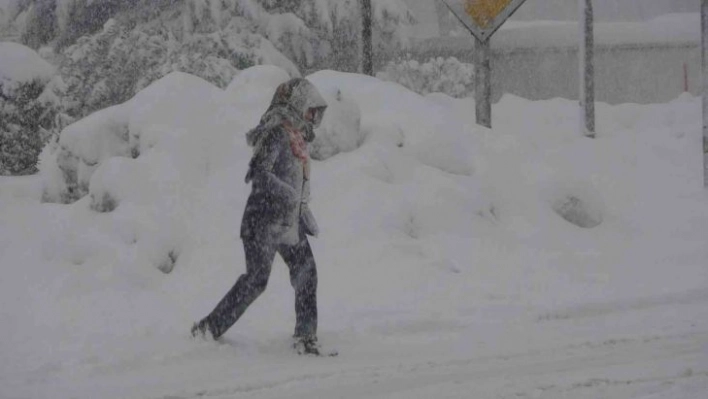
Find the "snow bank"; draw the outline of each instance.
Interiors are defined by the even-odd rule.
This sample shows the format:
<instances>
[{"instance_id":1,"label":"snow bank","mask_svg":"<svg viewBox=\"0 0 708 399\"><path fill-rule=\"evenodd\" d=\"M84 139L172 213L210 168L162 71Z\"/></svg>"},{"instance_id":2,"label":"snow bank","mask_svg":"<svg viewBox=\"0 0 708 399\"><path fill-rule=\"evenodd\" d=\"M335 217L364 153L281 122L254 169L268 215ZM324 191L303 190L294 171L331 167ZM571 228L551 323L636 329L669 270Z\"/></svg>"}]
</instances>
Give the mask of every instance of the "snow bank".
<instances>
[{"instance_id":1,"label":"snow bank","mask_svg":"<svg viewBox=\"0 0 708 399\"><path fill-rule=\"evenodd\" d=\"M321 92L328 105L327 110L320 126L316 131L316 137L311 146L311 156L317 160L324 160L342 152L352 151L360 147L366 137L361 128L361 112L358 104L347 95L342 89L331 86Z\"/></svg>"},{"instance_id":2,"label":"snow bank","mask_svg":"<svg viewBox=\"0 0 708 399\"><path fill-rule=\"evenodd\" d=\"M358 104L362 116L361 123L361 128L365 134L375 128L387 131L377 134L374 139L390 140L401 146L414 145L445 127L450 119L450 114L448 110L427 101L422 97L395 83L382 82L378 79L354 74L339 73L331 71L321 71L307 77L323 92L330 93L341 90L344 95ZM419 115L419 118L411 118L410 115Z\"/></svg>"},{"instance_id":3,"label":"snow bank","mask_svg":"<svg viewBox=\"0 0 708 399\"><path fill-rule=\"evenodd\" d=\"M212 164L219 162L217 148L228 149L231 144L231 137L225 125L204 130L205 122L224 106L226 95L222 90L196 77L181 73L172 73L143 90L129 102L100 111L66 128L61 134L58 147L53 151L45 150L40 167L45 189L44 200L64 202L87 196L90 209L100 212L114 212L117 208L132 209L128 212L137 224L133 233L140 254L151 264L166 272L171 271L182 243L185 219L183 213L203 185ZM163 233L154 233L169 225Z\"/></svg>"},{"instance_id":4,"label":"snow bank","mask_svg":"<svg viewBox=\"0 0 708 399\"><path fill-rule=\"evenodd\" d=\"M396 84L365 76L325 71L307 77L326 95L338 95L360 113L360 130L350 130L341 143L356 142L357 147L312 164L312 209L320 227L321 236L310 241L318 263L320 340L339 347L345 356L317 365L288 357L288 340L294 321L291 286L282 260L276 259L268 289L217 346L188 340L190 324L210 311L245 268L238 227L249 188L243 181L251 153L243 134L257 123L275 89L289 74L274 67L259 67L241 72L225 91L189 75L171 74L123 105L100 112L66 129L58 149L43 161L42 176L53 184L72 164L88 195L70 205L40 204L27 187L22 195L5 195L6 190L22 190L0 183L0 262L7 272L0 282L1 324L11 326L0 342L0 384L11 397L106 397L233 396L247 391L257 397L286 396L291 389L312 388L359 398L375 375L389 388L432 361L443 366L430 368L426 387L472 375L496 388L479 393L517 392L505 377L498 387L489 381L489 361L509 370L525 392L539 392L535 364L549 364L542 377L561 396L578 387L591 398L609 392L589 378L614 378L620 360L632 358L630 367L655 362L632 371L646 382L646 370L656 364L667 377L681 374L688 366L701 371L706 359L697 356L663 359L678 348L700 349L705 335L705 238L708 234L708 201L702 188L700 145L700 100L686 95L669 104L610 106L598 103L598 139L590 140L577 133L577 103L559 99L535 102L507 95L495 107L494 131L474 126L474 102L436 94L420 96ZM653 352L641 355L648 338ZM558 377L569 363L574 369Z\"/></svg>"},{"instance_id":5,"label":"snow bank","mask_svg":"<svg viewBox=\"0 0 708 399\"><path fill-rule=\"evenodd\" d=\"M103 213L115 211L119 207L131 207L138 217L156 229L171 225L166 231L186 231L184 212L189 214L208 183L210 174L217 173L236 160L247 162L251 150L247 148L234 148L234 142L243 140L242 135L256 124L268 105L277 86L290 78L287 72L274 66L259 66L241 72L224 92L200 78L182 73L173 73L154 83L126 103L97 112L67 127L61 134L58 146L50 146L43 152L40 169L44 188L43 200L53 202L73 202L87 195L90 209ZM346 98L338 91L323 91L330 104L330 110L317 133L318 139L313 146L313 156L324 159L343 151L350 151L358 147L363 140L359 127L360 114L357 104ZM166 272L171 271L184 238L170 233L165 239L144 233L151 240L138 243L153 265Z\"/></svg>"},{"instance_id":6,"label":"snow bank","mask_svg":"<svg viewBox=\"0 0 708 399\"><path fill-rule=\"evenodd\" d=\"M686 96L667 106L598 106L600 139L588 143L576 133L577 104L563 100L532 102L508 95L498 104L494 132L474 126L472 100L457 100L438 94L422 97L398 85L363 76L324 71L309 77L327 97L331 108L313 146L313 154L322 161L313 166L313 208L328 247L348 246L346 250L323 253L324 263L336 262L336 258L361 258L366 264L377 265L376 256L394 256L370 240L352 241L352 237L364 237L407 249L413 239L425 249L424 261L448 271L483 273L502 256L507 263L518 264L522 259L500 254L489 241L498 235L540 248L561 246L565 250L594 247L620 251L618 225L630 225L649 235L651 222L643 220L645 214L661 214L662 203L651 179L636 179L642 172L635 155L625 153L639 138L639 132L678 155L689 148L685 131L665 130L690 119L697 109L697 100ZM132 220L126 240L137 247L136 256L145 264L169 273L174 267L191 268L199 258L227 256L240 263L238 254L225 254L218 243L238 241L237 230L248 187L242 181L251 152L242 135L257 123L277 86L289 78L286 72L270 65L242 71L225 91L187 74L173 74L155 83L127 103L100 112L65 129L58 150L43 159L42 168L46 191L55 193L72 185L86 198L74 206L109 214L108 219ZM680 168L694 170L692 158L650 172L666 180L673 193L688 194L692 175L678 180L668 178ZM395 290L405 297L407 285L398 281L394 286L372 291L371 301ZM543 264L544 251L528 256ZM534 277L540 281L549 276L546 268ZM646 143L641 151L655 151ZM474 263L465 261L474 252ZM215 274L223 265L209 269Z\"/></svg>"}]
</instances>

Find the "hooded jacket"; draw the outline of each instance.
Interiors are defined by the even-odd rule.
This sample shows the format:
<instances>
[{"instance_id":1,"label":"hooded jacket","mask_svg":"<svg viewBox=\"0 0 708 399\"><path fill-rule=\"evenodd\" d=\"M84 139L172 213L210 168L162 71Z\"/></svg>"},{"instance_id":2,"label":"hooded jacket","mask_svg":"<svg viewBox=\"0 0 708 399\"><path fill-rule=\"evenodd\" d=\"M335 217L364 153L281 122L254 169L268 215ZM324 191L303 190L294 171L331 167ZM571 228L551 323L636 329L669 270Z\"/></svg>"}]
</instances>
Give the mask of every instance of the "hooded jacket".
<instances>
[{"instance_id":1,"label":"hooded jacket","mask_svg":"<svg viewBox=\"0 0 708 399\"><path fill-rule=\"evenodd\" d=\"M245 208L241 226L241 237L265 239L277 244L298 244L300 228L310 235L317 235L318 229L308 205L309 197L309 173L310 161L306 143L313 141L315 137L314 130L320 123L327 105L322 96L310 82L304 79L296 78L280 85L274 95L269 108L262 117L258 126L247 133L247 141L254 151L245 180L253 185ZM309 112L310 118L304 116Z\"/></svg>"}]
</instances>

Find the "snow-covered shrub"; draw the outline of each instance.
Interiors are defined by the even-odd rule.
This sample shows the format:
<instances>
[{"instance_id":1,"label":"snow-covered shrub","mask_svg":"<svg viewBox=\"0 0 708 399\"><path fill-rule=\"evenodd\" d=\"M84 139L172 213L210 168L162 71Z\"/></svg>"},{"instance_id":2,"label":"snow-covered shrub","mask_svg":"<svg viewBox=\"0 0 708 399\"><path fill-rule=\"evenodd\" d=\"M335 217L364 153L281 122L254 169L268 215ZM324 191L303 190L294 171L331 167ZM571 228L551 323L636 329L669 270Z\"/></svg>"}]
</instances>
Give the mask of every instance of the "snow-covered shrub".
<instances>
[{"instance_id":1,"label":"snow-covered shrub","mask_svg":"<svg viewBox=\"0 0 708 399\"><path fill-rule=\"evenodd\" d=\"M56 163L62 174L63 185L53 184L64 189L60 192L52 195L46 191L45 199L65 203L72 202L88 194L91 176L96 169L105 159L116 156L131 157L135 152L129 140L129 132L124 107L115 106L95 113L69 126L62 131L56 151Z\"/></svg>"},{"instance_id":2,"label":"snow-covered shrub","mask_svg":"<svg viewBox=\"0 0 708 399\"><path fill-rule=\"evenodd\" d=\"M11 4L7 7L6 24L17 31L18 39L24 44L32 48L36 49L44 45L54 44L59 48L63 48L75 42L79 37L100 31L104 23L117 13L128 9L145 0L15 0L13 5L11 0ZM160 2L163 0L149 0L153 2Z\"/></svg>"},{"instance_id":3,"label":"snow-covered shrub","mask_svg":"<svg viewBox=\"0 0 708 399\"><path fill-rule=\"evenodd\" d=\"M25 18L21 33L21 41L28 46L35 49L48 42L53 38L56 33L56 29L55 6L54 1L48 0L36 0L32 2L24 2L24 5L28 7L25 11Z\"/></svg>"},{"instance_id":4,"label":"snow-covered shrub","mask_svg":"<svg viewBox=\"0 0 708 399\"><path fill-rule=\"evenodd\" d=\"M375 54L396 54L407 46L411 28L415 20L406 3L400 0L372 0L373 12L373 42Z\"/></svg>"},{"instance_id":5,"label":"snow-covered shrub","mask_svg":"<svg viewBox=\"0 0 708 399\"><path fill-rule=\"evenodd\" d=\"M56 86L48 84L54 74L54 68L36 54L33 50L15 43L0 43L0 175L21 175L35 173L39 154L51 135L58 109L52 90Z\"/></svg>"},{"instance_id":6,"label":"snow-covered shrub","mask_svg":"<svg viewBox=\"0 0 708 399\"><path fill-rule=\"evenodd\" d=\"M125 102L140 90L156 80L174 71L188 72L224 88L239 71L253 65L272 64L284 69L293 77L315 70L330 69L353 72L358 70L360 63L361 8L359 0L309 0L295 1L229 0L23 0L4 16L5 26L17 32L18 39L37 47L44 45L51 46L56 50L54 60L67 87L65 98L66 113L74 118L81 118L97 110ZM403 0L381 0L373 2L375 47L378 53L395 54L407 44L408 31L415 19Z\"/></svg>"},{"instance_id":7,"label":"snow-covered shrub","mask_svg":"<svg viewBox=\"0 0 708 399\"><path fill-rule=\"evenodd\" d=\"M71 113L77 117L82 117L96 110L125 101L133 95L132 90L133 85L125 81L126 78L136 80L140 77L136 75L115 79L122 74L123 70L130 67L126 57L128 53L122 46L125 42L114 43L122 35L121 28L112 20L106 23L102 32L92 36L84 36L75 44L66 49L59 57L59 70L67 85L67 101ZM143 53L145 49L136 49L136 53Z\"/></svg>"},{"instance_id":8,"label":"snow-covered shrub","mask_svg":"<svg viewBox=\"0 0 708 399\"><path fill-rule=\"evenodd\" d=\"M303 19L317 34L321 41L319 55L320 59L316 60L316 68L309 69L332 69L342 71L357 72L360 64L361 50L360 38L362 26L361 13L361 2L357 0L311 0L302 2L298 13ZM376 64L377 54L396 54L407 47L411 26L416 22L406 3L401 0L376 0L372 2L374 59Z\"/></svg>"},{"instance_id":9,"label":"snow-covered shrub","mask_svg":"<svg viewBox=\"0 0 708 399\"><path fill-rule=\"evenodd\" d=\"M230 19L242 18L242 29L257 33L268 39L278 51L289 57L303 71L326 69L334 69L344 71L356 71L360 63L361 6L359 0L303 0L299 1L223 0L188 0L187 14L188 28L195 31L213 31ZM415 22L412 14L403 0L380 0L373 2L374 25L373 32L376 51L388 54L395 53L407 45L410 27Z\"/></svg>"},{"instance_id":10,"label":"snow-covered shrub","mask_svg":"<svg viewBox=\"0 0 708 399\"><path fill-rule=\"evenodd\" d=\"M377 78L398 83L420 94L426 94L438 92L458 98L468 97L474 93L474 68L472 64L463 63L452 57L446 59L438 57L423 63L411 59L407 59L396 62L389 62L383 71L378 73Z\"/></svg>"},{"instance_id":11,"label":"snow-covered shrub","mask_svg":"<svg viewBox=\"0 0 708 399\"><path fill-rule=\"evenodd\" d=\"M185 232L193 212L189 211L204 188L210 174L227 160L232 161L240 155L234 156L232 143L237 132L247 130L238 123L243 119L240 109L225 105L226 92L196 76L175 72L158 80L126 102L94 113L65 128L56 146L48 146L42 154L40 166L44 202L70 203L85 198L83 207L94 212L111 213L127 221L124 239L136 248L138 256L149 261L153 266L166 273L170 272L180 256ZM244 144L242 154L250 152ZM279 71L287 78L287 72Z\"/></svg>"},{"instance_id":12,"label":"snow-covered shrub","mask_svg":"<svg viewBox=\"0 0 708 399\"><path fill-rule=\"evenodd\" d=\"M303 23L305 22L292 13L287 13L269 16L264 27L266 37L289 58L299 65L306 67L311 67L315 61L315 47L313 44L317 41L314 33Z\"/></svg>"},{"instance_id":13,"label":"snow-covered shrub","mask_svg":"<svg viewBox=\"0 0 708 399\"><path fill-rule=\"evenodd\" d=\"M42 155L41 172L44 188L44 201L52 202L71 203L91 193L91 205L94 210L105 212L113 210L128 193L135 196L135 187L115 192L116 186L94 177L94 173L99 169L115 169L118 163L105 164L106 160L114 158L135 159L166 146L173 155L181 158L177 168L188 168L199 169L190 163L200 149L182 132L149 123L155 116L170 117L175 125L185 130L191 126L195 132L194 123L187 117L189 109L208 106L210 97L218 98L222 93L214 86L197 77L181 73L173 73L154 83L127 102L94 113L65 128L61 133L57 144L48 147ZM110 171L103 170L99 176L113 179L117 174ZM174 97L179 97L181 108L169 102ZM138 191L144 194L150 190L144 187ZM192 98L200 98L198 102L192 103Z\"/></svg>"},{"instance_id":14,"label":"snow-covered shrub","mask_svg":"<svg viewBox=\"0 0 708 399\"><path fill-rule=\"evenodd\" d=\"M205 51L200 52L178 51L183 46L165 29L157 28L153 31L128 30L115 20L109 20L98 34L91 36L84 36L63 52L60 62L60 70L68 86L68 99L73 114L79 117L109 106L125 102L142 89L154 81L174 70L184 69L198 74L216 83L225 84L239 70L227 61L204 53L210 50L216 51L213 45L219 39L203 41L193 40L183 45L193 49L201 45Z\"/></svg>"},{"instance_id":15,"label":"snow-covered shrub","mask_svg":"<svg viewBox=\"0 0 708 399\"><path fill-rule=\"evenodd\" d=\"M234 21L221 30L212 33L184 32L184 37L178 39L173 28L167 25L145 25L131 30L123 23L113 19L108 21L101 32L91 36L84 36L75 44L64 50L60 58L60 70L68 86L68 101L72 114L80 117L109 106L122 103L153 82L172 72L184 72L200 77L224 89L239 71L256 64L266 63L277 65L287 70L291 76L299 76L299 72L293 63L275 49L269 41L261 35L240 31L239 24Z\"/></svg>"}]
</instances>

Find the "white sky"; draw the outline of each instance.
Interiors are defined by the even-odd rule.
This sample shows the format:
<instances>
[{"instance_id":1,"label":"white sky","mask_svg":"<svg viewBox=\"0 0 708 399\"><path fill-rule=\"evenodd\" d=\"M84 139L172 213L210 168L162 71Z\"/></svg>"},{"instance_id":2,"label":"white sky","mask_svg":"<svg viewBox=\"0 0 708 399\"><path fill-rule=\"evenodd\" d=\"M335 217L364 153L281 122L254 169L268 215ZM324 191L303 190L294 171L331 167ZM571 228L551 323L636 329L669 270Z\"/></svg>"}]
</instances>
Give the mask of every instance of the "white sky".
<instances>
[{"instance_id":1,"label":"white sky","mask_svg":"<svg viewBox=\"0 0 708 399\"><path fill-rule=\"evenodd\" d=\"M658 15L675 12L697 12L699 4L698 0L593 0L597 20L626 20L649 19ZM527 0L514 17L516 19L530 20L537 19L550 19L555 20L574 19L576 13L578 0ZM421 24L417 31L424 36L434 35L437 28L437 17L435 13L435 2L440 0L404 0L411 6ZM14 0L0 0L0 8L5 6Z\"/></svg>"},{"instance_id":2,"label":"white sky","mask_svg":"<svg viewBox=\"0 0 708 399\"><path fill-rule=\"evenodd\" d=\"M699 2L695 0L594 0L594 4L599 17L608 17L613 14L618 15L622 18L641 18L643 13L651 15L675 12L697 11ZM566 15L574 15L577 0L528 0L519 12L529 17L541 17L550 14L552 19L562 18ZM424 8L429 5L431 9L436 0L404 0L417 9ZM7 5L11 0L0 0L0 7Z\"/></svg>"}]
</instances>

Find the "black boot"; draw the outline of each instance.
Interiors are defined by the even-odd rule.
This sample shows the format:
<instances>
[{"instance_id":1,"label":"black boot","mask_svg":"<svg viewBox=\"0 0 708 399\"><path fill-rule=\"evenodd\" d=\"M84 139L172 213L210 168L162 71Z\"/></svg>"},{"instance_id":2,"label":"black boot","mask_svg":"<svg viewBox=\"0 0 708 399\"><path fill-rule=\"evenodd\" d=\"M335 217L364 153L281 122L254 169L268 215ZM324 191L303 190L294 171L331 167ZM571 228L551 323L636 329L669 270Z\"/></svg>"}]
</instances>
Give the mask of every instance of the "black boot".
<instances>
[{"instance_id":1,"label":"black boot","mask_svg":"<svg viewBox=\"0 0 708 399\"><path fill-rule=\"evenodd\" d=\"M200 321L199 323L194 323L191 329L191 333L192 337L197 338L204 340L214 340L213 335L209 328L208 324L205 319Z\"/></svg>"},{"instance_id":2,"label":"black boot","mask_svg":"<svg viewBox=\"0 0 708 399\"><path fill-rule=\"evenodd\" d=\"M293 347L299 355L311 355L320 356L320 345L318 344L316 336L304 336L298 337L294 337L294 342Z\"/></svg>"}]
</instances>

